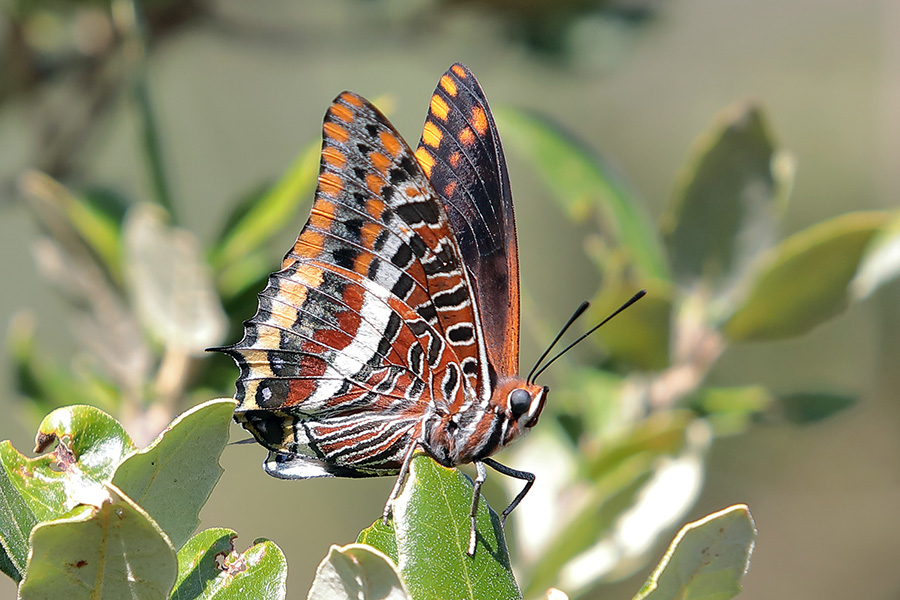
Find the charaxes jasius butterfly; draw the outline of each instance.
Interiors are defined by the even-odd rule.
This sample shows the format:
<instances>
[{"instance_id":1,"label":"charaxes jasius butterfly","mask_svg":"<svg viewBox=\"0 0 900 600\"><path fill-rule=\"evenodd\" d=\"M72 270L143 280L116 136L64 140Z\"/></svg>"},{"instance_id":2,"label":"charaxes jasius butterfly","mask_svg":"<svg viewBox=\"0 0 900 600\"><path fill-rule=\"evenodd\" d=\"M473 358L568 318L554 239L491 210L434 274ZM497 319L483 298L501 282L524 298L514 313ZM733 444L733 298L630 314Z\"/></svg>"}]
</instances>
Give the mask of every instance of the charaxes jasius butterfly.
<instances>
[{"instance_id":1,"label":"charaxes jasius butterfly","mask_svg":"<svg viewBox=\"0 0 900 600\"><path fill-rule=\"evenodd\" d=\"M447 468L473 462L477 469L472 504L469 555L475 552L475 513L486 465L527 483L503 513L504 520L530 489L535 476L500 464L488 457L536 425L549 389L518 376L519 314L519 278L514 213L506 165L497 129L481 87L467 67L455 63L442 77L433 95L419 146L413 153L384 115L361 96L345 91L334 100L325 117L318 186L309 221L259 297L259 307L238 344L218 349L232 356L240 368L235 419L269 450L264 471L279 478L399 476L385 508L386 521L416 451L422 451Z\"/></svg>"}]
</instances>

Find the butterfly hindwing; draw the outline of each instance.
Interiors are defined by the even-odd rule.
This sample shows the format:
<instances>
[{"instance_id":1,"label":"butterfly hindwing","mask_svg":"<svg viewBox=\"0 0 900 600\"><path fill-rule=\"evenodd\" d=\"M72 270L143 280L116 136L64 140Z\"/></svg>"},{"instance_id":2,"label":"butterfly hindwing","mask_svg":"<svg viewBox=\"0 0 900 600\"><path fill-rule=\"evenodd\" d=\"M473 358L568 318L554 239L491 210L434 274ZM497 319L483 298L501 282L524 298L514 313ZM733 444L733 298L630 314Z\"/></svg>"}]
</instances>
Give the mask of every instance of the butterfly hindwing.
<instances>
[{"instance_id":1,"label":"butterfly hindwing","mask_svg":"<svg viewBox=\"0 0 900 600\"><path fill-rule=\"evenodd\" d=\"M518 371L519 313L519 284L516 233L509 179L498 131L484 93L474 76L465 66L457 63L444 73L432 97L428 115L416 156L442 200L463 255L464 262L472 277L479 301L481 322L490 362L499 374L511 375Z\"/></svg>"}]
</instances>

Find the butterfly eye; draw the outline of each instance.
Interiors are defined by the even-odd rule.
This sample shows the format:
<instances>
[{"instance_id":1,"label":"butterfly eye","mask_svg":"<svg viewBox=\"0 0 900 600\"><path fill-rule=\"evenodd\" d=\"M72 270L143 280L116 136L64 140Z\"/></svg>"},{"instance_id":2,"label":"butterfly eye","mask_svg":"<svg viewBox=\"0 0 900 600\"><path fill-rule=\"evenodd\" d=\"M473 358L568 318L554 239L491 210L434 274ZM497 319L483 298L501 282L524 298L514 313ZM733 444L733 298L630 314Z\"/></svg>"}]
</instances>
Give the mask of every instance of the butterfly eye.
<instances>
[{"instance_id":1,"label":"butterfly eye","mask_svg":"<svg viewBox=\"0 0 900 600\"><path fill-rule=\"evenodd\" d=\"M528 412L530 408L532 399L531 394L527 391L525 389L517 388L510 393L508 399L510 409L515 418L517 418Z\"/></svg>"}]
</instances>

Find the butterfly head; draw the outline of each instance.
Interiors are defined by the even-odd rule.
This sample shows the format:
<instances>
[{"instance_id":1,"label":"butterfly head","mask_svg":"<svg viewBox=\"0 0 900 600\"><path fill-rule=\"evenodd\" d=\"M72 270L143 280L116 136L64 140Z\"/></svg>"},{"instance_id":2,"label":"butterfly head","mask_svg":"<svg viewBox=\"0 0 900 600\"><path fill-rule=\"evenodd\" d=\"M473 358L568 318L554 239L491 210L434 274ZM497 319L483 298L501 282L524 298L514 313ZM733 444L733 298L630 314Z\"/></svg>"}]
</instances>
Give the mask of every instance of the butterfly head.
<instances>
[{"instance_id":1,"label":"butterfly head","mask_svg":"<svg viewBox=\"0 0 900 600\"><path fill-rule=\"evenodd\" d=\"M509 423L505 443L524 433L536 424L546 401L549 387L528 383L520 378L511 378L500 382L494 391L492 403L503 411Z\"/></svg>"}]
</instances>

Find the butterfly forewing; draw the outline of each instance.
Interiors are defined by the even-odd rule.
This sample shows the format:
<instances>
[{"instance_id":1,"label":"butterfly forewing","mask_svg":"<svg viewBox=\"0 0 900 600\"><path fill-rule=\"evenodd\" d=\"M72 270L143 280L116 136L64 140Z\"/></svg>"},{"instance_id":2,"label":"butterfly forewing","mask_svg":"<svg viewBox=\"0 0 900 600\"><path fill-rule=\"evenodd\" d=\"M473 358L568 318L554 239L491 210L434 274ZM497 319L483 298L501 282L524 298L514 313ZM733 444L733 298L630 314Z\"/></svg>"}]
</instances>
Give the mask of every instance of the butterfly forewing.
<instances>
[{"instance_id":1,"label":"butterfly forewing","mask_svg":"<svg viewBox=\"0 0 900 600\"><path fill-rule=\"evenodd\" d=\"M456 63L443 74L431 100L428 115L416 156L426 172L434 188L441 196L479 300L480 318L490 363L498 374L509 376L518 372L519 313L519 276L514 213L506 164L498 132L484 93L474 76L465 66Z\"/></svg>"},{"instance_id":2,"label":"butterfly forewing","mask_svg":"<svg viewBox=\"0 0 900 600\"><path fill-rule=\"evenodd\" d=\"M335 100L325 119L319 182L309 221L262 293L258 313L246 323L244 340L226 350L241 366L236 417L270 452L267 470L278 477L351 476L383 475L398 471L404 453L420 437L422 424L429 411L460 409L474 398L485 353L476 340L476 306L456 238L442 203L414 155L382 114L361 97L346 91Z\"/></svg>"}]
</instances>

